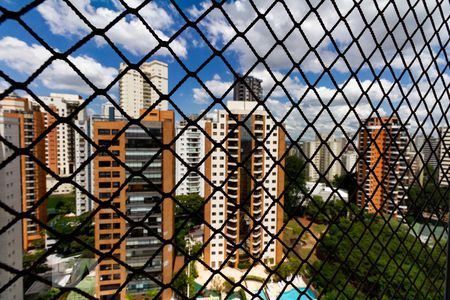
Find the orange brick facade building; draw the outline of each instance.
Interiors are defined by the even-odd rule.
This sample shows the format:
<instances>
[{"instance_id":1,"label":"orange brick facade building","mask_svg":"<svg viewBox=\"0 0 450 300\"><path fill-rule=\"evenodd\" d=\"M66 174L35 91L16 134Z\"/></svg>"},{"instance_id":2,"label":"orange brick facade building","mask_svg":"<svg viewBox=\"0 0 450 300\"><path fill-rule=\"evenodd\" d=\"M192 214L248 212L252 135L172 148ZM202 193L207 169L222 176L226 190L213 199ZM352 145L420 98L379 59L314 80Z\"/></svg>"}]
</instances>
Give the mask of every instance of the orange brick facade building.
<instances>
[{"instance_id":1,"label":"orange brick facade building","mask_svg":"<svg viewBox=\"0 0 450 300\"><path fill-rule=\"evenodd\" d=\"M45 153L45 139L42 139L31 148L32 156L25 154L20 156L21 189L22 211L26 212L30 211L32 216L42 222L46 224L47 218L46 200L44 201L36 208L32 208L44 195L46 191L46 172L36 161L46 164ZM7 118L17 119L19 122L19 135L20 145L15 145L24 148L35 141L44 131L44 114L26 98L8 97L1 100L0 105L0 114ZM34 248L34 242L43 239L43 234L41 224L30 218L24 218L22 221L23 249L27 251Z\"/></svg>"},{"instance_id":2,"label":"orange brick facade building","mask_svg":"<svg viewBox=\"0 0 450 300\"><path fill-rule=\"evenodd\" d=\"M108 148L117 159L112 158L108 153L102 152L94 159L94 184L95 196L107 203L113 196L112 205L132 221L126 220L118 215L117 211L109 207L102 208L95 216L95 247L105 253L109 252L119 260L134 268L143 268L145 275L138 275L131 277L127 269L111 257L107 257L101 260L96 268L96 296L100 299L112 299L111 295L121 288L127 279L130 279L120 292L120 299L126 299L126 295L143 296L152 289L159 289L160 283L169 283L172 279L174 256L172 244L163 246L162 240L171 240L174 232L174 207L173 200L161 193L170 193L174 186L174 157L170 150L161 150L163 145L168 145L173 141L175 131L173 111L163 111L155 110L150 113L140 122L142 126L132 125ZM129 121L116 118L112 114L107 118L94 118L93 129L94 141L101 146L107 146ZM172 294L171 290L165 290L162 295L163 299L170 299ZM126 164L130 169L139 173L134 175L120 164L118 160ZM127 178L131 179L123 186ZM116 191L121 187L120 193Z\"/></svg>"},{"instance_id":3,"label":"orange brick facade building","mask_svg":"<svg viewBox=\"0 0 450 300\"><path fill-rule=\"evenodd\" d=\"M357 203L359 207L363 208L370 213L389 213L398 214L399 210L406 209L405 204L407 195L405 192L405 186L408 181L407 174L406 148L407 142L406 128L394 117L384 117L382 118L373 118L366 120L365 124L360 128L358 145L360 158L358 165L358 173L357 177L358 183Z\"/></svg>"}]
</instances>

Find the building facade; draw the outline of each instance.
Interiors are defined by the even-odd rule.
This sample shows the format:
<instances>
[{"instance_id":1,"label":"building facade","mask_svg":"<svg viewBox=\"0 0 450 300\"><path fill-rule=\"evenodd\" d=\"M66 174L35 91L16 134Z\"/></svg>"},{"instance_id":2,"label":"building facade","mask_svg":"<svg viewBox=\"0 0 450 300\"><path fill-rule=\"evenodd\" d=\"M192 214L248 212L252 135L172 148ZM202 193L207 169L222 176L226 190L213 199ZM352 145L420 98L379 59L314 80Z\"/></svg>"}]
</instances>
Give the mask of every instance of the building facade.
<instances>
[{"instance_id":1,"label":"building facade","mask_svg":"<svg viewBox=\"0 0 450 300\"><path fill-rule=\"evenodd\" d=\"M438 178L439 174L440 145L438 137L428 136L424 136L422 135L415 138L414 142L414 146L410 147L412 155L413 173L418 180L421 184L425 184L429 182L432 182L430 177Z\"/></svg>"},{"instance_id":2,"label":"building facade","mask_svg":"<svg viewBox=\"0 0 450 300\"><path fill-rule=\"evenodd\" d=\"M233 92L233 99L236 101L260 101L263 99L263 95L262 80L251 76L248 76L242 79L245 82L238 81L235 77L235 84Z\"/></svg>"},{"instance_id":3,"label":"building facade","mask_svg":"<svg viewBox=\"0 0 450 300\"><path fill-rule=\"evenodd\" d=\"M93 202L89 194L93 195L93 162L88 160L92 153L92 145L79 133L75 131L74 143L75 141L75 170L78 170L75 176L75 182L81 186L85 191L78 188L75 189L76 215L80 215L93 210ZM89 137L92 139L92 117L87 117L87 118L75 121L75 125ZM88 161L88 164L84 163Z\"/></svg>"},{"instance_id":4,"label":"building facade","mask_svg":"<svg viewBox=\"0 0 450 300\"><path fill-rule=\"evenodd\" d=\"M274 265L282 258L283 254L281 243L270 237L278 233L283 223L283 209L272 199L277 199L283 204L283 198L281 194L284 188L284 174L280 167L275 165L285 150L285 139L283 131L275 126L274 122L262 108L251 113L257 103L246 101L230 101L227 106L234 115L230 115L224 110L218 110L216 119L210 125L206 124L205 129L215 142L220 143L224 146L226 151L218 148L211 152L206 162L205 169L205 175L211 180L213 187L205 182L205 198L210 200L205 204L205 221L220 233L216 234L206 225L204 236L206 245L204 254L205 262L217 270L223 263L236 268L241 263L251 262L253 257L263 259L268 265ZM205 153L209 153L212 148L212 143L208 140L205 144ZM236 122L245 120L245 126L251 133ZM264 141L265 149L258 143ZM243 167L237 167L241 162Z\"/></svg>"},{"instance_id":5,"label":"building facade","mask_svg":"<svg viewBox=\"0 0 450 300\"><path fill-rule=\"evenodd\" d=\"M21 186L21 164L20 157L16 157L0 170L0 202L7 206L14 211L20 213L22 209L21 203L22 199ZM22 241L22 223L18 220L4 232L0 236L0 255L4 264L17 270L22 270L22 250L23 246ZM20 130L21 125L19 118L11 118L3 116L0 110L0 136L4 137L8 142L20 148L20 141L21 137ZM19 300L23 299L23 278L21 277L4 291L0 293L0 299L14 299ZM14 219L14 215L9 213L4 209L0 209L0 228L4 228ZM13 154L13 150L4 143L0 141L0 164ZM0 282L5 283L14 278L14 274L9 272L3 268L0 268Z\"/></svg>"},{"instance_id":6,"label":"building facade","mask_svg":"<svg viewBox=\"0 0 450 300\"><path fill-rule=\"evenodd\" d=\"M159 95L151 86L148 82L149 81L163 94L168 94L168 65L155 59L154 61L143 63L140 68L146 79L136 70L129 70L124 76L120 78L119 84L120 96L120 106L128 115L134 118L140 118L141 110L148 108L160 99ZM166 110L168 109L168 102L164 100L158 103L155 109ZM120 72L125 71L126 66L123 62L120 66Z\"/></svg>"},{"instance_id":7,"label":"building facade","mask_svg":"<svg viewBox=\"0 0 450 300\"><path fill-rule=\"evenodd\" d=\"M440 141L439 145L440 150L439 159L439 181L440 185L446 186L450 185L450 127L443 127L439 129Z\"/></svg>"},{"instance_id":8,"label":"building facade","mask_svg":"<svg viewBox=\"0 0 450 300\"><path fill-rule=\"evenodd\" d=\"M71 175L75 169L75 155L76 157L75 140L76 130L70 124L64 123L60 123L55 128L50 131L45 140L46 146L46 163L49 168L58 175L63 177ZM72 94L63 94L51 93L50 96L40 97L41 100L54 112L60 117L69 117L84 101L81 96ZM43 112L46 129L56 122L56 118L47 111L41 108ZM66 194L74 191L73 185L69 184L61 184L54 193ZM86 119L86 114L84 108L80 113L76 114L70 121L75 122ZM57 179L50 175L47 175L47 188L49 189L59 182Z\"/></svg>"},{"instance_id":9,"label":"building facade","mask_svg":"<svg viewBox=\"0 0 450 300\"><path fill-rule=\"evenodd\" d=\"M143 174L147 180L139 175L133 176L122 190L117 191L131 175L120 163L107 154L101 154L95 158L94 179L95 195L102 201L109 201L113 196L112 205L131 220L140 223L135 225L121 217L112 207L102 208L95 218L95 247L104 252L109 252L124 236L124 239L113 252L114 256L135 268L142 268L161 282L168 283L172 278L174 256L172 245L163 246L161 239L171 239L173 235L174 206L172 198L164 198L161 192L167 193L173 191L175 164L173 154L167 149L159 153L162 144L172 143L175 131L173 111L164 111L154 110L141 122L146 130L139 126L131 126L108 148L116 157L130 168ZM125 281L129 275L124 267L111 258L101 261L96 268L96 295L101 299L109 299ZM116 120L113 115L106 118L95 118L93 124L93 134L95 142L105 147L128 122L122 119ZM127 295L145 295L149 290L159 289L159 285L147 276L133 276L121 293L121 299L126 299ZM171 299L171 290L164 290L163 299ZM147 165L148 160L153 160ZM146 131L151 132L151 136Z\"/></svg>"},{"instance_id":10,"label":"building facade","mask_svg":"<svg viewBox=\"0 0 450 300\"><path fill-rule=\"evenodd\" d=\"M408 186L407 155L407 147L408 141L406 128L402 125L396 117L384 117L382 118L372 118L365 121L364 125L360 128L358 148L359 154L357 177L358 184L357 201L358 206L366 210L371 213L386 213L398 215L400 210L406 210L407 195L406 190Z\"/></svg>"},{"instance_id":11,"label":"building facade","mask_svg":"<svg viewBox=\"0 0 450 300\"><path fill-rule=\"evenodd\" d=\"M205 147L208 139L205 135L199 128L204 129L211 126L211 120L207 119L203 119L196 122L197 126L189 126L188 122L185 120L180 121L177 125L177 136L179 136L176 143L176 153L179 155L180 159L176 158L176 177L175 182L179 185L176 191L177 195L198 194L203 197L205 197L204 180L199 174L205 174L205 163L201 163L205 156ZM196 170L188 173L188 167L192 167ZM192 116L193 120L196 116Z\"/></svg>"},{"instance_id":12,"label":"building facade","mask_svg":"<svg viewBox=\"0 0 450 300\"><path fill-rule=\"evenodd\" d=\"M333 180L335 176L341 176L344 170L339 158L342 154L347 144L347 140L344 138L336 138L334 135L328 138L327 134L324 134L320 137L316 137L316 139L312 141L305 141L302 145L304 154L307 161L306 166L306 176L309 181L316 182L324 178L329 181Z\"/></svg>"},{"instance_id":13,"label":"building facade","mask_svg":"<svg viewBox=\"0 0 450 300\"><path fill-rule=\"evenodd\" d=\"M356 151L352 150L348 150L340 157L342 157L342 161L344 169L345 172L352 173L356 173L357 168L358 154Z\"/></svg>"},{"instance_id":14,"label":"building facade","mask_svg":"<svg viewBox=\"0 0 450 300\"><path fill-rule=\"evenodd\" d=\"M21 208L22 212L31 211L30 215L42 222L46 224L47 216L46 201L41 202L37 209L32 209L36 202L40 201L46 192L46 170L35 161L38 161L45 166L46 161L45 150L45 138L35 144L30 153L32 154L35 160L30 155L20 155L20 181L14 183L21 186ZM0 105L0 115L4 118L15 121L19 126L20 147L25 148L35 141L44 131L44 115L37 106L25 98L13 97L8 97L1 100ZM34 243L43 238L43 231L41 225L31 218L24 218L22 221L22 237L23 249L27 251L35 247Z\"/></svg>"}]
</instances>

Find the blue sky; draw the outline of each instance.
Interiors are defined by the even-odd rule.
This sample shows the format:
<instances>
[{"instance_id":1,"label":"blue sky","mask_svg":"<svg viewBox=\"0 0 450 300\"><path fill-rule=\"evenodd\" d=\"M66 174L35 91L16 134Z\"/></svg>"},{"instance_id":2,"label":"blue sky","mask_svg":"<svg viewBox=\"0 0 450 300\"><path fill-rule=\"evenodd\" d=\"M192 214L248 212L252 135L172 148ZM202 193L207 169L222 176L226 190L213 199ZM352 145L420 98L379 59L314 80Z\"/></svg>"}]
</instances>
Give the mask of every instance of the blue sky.
<instances>
[{"instance_id":1,"label":"blue sky","mask_svg":"<svg viewBox=\"0 0 450 300\"><path fill-rule=\"evenodd\" d=\"M414 13L402 0L394 4L380 0L378 9L372 1L362 1L361 11L352 9L352 1L343 1L337 9L328 0L316 8L320 18L310 11L306 1L286 0L286 7L280 3L273 5L272 1L258 0L254 2L261 13L266 13L265 20L260 20L246 32L245 38L259 55L267 56L264 62L278 80L289 74L283 84L294 101L300 103L301 113L295 109L284 122L294 137L310 122L318 116L314 124L319 131L328 131L333 118L340 121L350 109L344 98L349 100L360 118L367 118L381 100L379 115L391 114L390 102L397 107L405 123L411 115L411 106L418 109L419 123L426 118L426 111L438 101L446 106L449 96L445 91L449 84L448 58L443 50L449 51L448 46L441 43L449 40L442 11L450 12L449 2L443 1L439 10L435 1L425 1L414 8ZM57 52L64 52L91 31L62 0L48 0L20 18ZM0 24L0 69L14 80L23 81L49 58L49 52L16 21L8 20ZM101 36L90 40L72 53L69 59L98 86L106 86L116 75L121 59ZM176 1L189 20L195 21L200 17L199 28L209 42L219 50L237 34L218 8L201 17L202 13L211 6L211 1ZM158 44L135 16L128 15L109 30L107 35L129 60L135 62ZM51 92L74 93L87 97L92 92L65 63L60 61L49 66L29 87L38 95L47 95ZM138 12L161 39L168 39L186 23L169 1L151 1ZM254 76L261 78L266 93L274 87L274 81L262 62L253 68L256 61L254 53L242 38L237 38L222 54L236 72L245 73L251 69ZM194 28L186 28L170 46L188 68L193 71L213 53ZM103 28L124 9L119 0L72 0L75 6L96 28ZM194 78L189 78L173 95L172 100L187 114L198 113L207 107L211 100ZM232 74L220 58L216 57L197 75L219 98L232 84ZM222 7L239 31L244 31L258 15L248 1L227 1ZM293 107L279 86L267 98L267 105L280 120ZM169 63L169 91L186 75L167 49L151 57ZM345 131L354 131L358 126L356 115L352 112L343 122ZM17 10L31 1L12 1L2 0L0 5L10 10ZM313 85L320 74L327 70L320 64L315 52L321 58L338 86L334 85L329 75ZM349 48L343 57L339 58L333 42L342 50ZM300 63L300 71L289 72L293 65L291 59ZM276 38L282 41L272 52L268 53ZM90 107L96 110L104 99L97 99ZM441 117L443 113L437 106L433 112L435 118ZM143 1L125 0L132 7L136 7ZM381 73L385 64L382 54L388 59L390 68ZM399 18L397 11L404 20L404 26L396 26ZM302 24L290 33L293 25L292 19ZM427 72L428 78L423 76L423 67L432 64ZM116 86L108 93L118 99ZM320 113L323 107L318 98L327 104L327 111ZM358 36L359 46L352 42L352 35ZM347 62L353 72L363 65L355 77L347 66ZM339 15L347 15L347 24L341 21ZM320 42L325 33L324 27L332 32ZM0 77L0 88L9 87ZM372 24L367 29L363 19ZM375 81L372 69L380 79ZM431 129L431 123L426 121L424 125ZM382 43L381 50L377 50L377 43ZM396 44L403 48L399 53ZM415 89L412 80L418 82ZM407 69L406 75L398 76ZM433 11L430 18L426 12ZM272 28L273 33L268 29L267 24ZM433 28L440 28L436 34Z\"/></svg>"}]
</instances>

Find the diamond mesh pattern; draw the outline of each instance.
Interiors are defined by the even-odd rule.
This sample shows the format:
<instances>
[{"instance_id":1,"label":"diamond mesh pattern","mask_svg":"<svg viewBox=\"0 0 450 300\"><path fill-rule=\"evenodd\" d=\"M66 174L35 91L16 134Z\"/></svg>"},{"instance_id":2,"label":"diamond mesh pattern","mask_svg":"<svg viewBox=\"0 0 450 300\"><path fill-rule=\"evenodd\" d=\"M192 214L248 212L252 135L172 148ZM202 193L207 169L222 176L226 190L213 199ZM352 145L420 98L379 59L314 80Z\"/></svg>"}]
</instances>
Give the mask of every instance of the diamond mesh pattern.
<instances>
[{"instance_id":1,"label":"diamond mesh pattern","mask_svg":"<svg viewBox=\"0 0 450 300\"><path fill-rule=\"evenodd\" d=\"M13 92L24 92L44 111L55 120L22 148L0 134L0 143L12 151L0 163L0 172L20 157L24 157L58 182L25 210L19 211L0 200L0 209L11 216L0 230L0 235L5 235L16 224L29 219L57 241L23 266L12 266L0 261L0 268L13 276L0 284L0 294L22 279L57 288L48 299L65 299L77 294L91 300L99 297L76 285L89 274L83 274L74 284L58 285L40 268L49 256L60 252L66 243L80 247L94 255L97 263L110 259L129 274L117 285L111 298L123 296L133 278L148 278L156 284L151 298L165 298L169 289L177 299L205 296L215 289L231 299L246 294L248 298L279 297L283 292L307 299L440 299L446 291L446 273L448 202L447 137L449 100L449 6L447 1L393 1L386 3L368 0L339 3L332 1L207 1L194 11L178 1L170 0L166 7L177 15L181 25L166 37L142 14L147 5L159 4L150 0L133 5L125 0L116 1L122 8L106 25L100 26L74 1L60 0L84 25L85 31L76 42L62 51L53 47L27 18L48 1L35 0L14 11L1 4L0 26L13 21L49 53L48 59L23 80L18 80L5 68L0 74L7 87L0 95L1 100ZM33 84L57 62L64 62L91 92L81 104L65 117L59 115L34 92ZM228 185L239 175L248 177L251 186L246 196L226 212L248 220L255 226L240 237L242 241L250 240L259 226L267 241L257 255L225 234L230 217L217 226L205 212L215 193L220 192L229 198ZM36 147L55 130L65 124L90 145L93 153L67 177L58 175L36 153ZM175 233L168 239L146 222L155 212L153 208L137 219L113 204L134 180L140 180L161 196L153 207L160 207L169 201L176 206ZM55 191L65 183L86 194L95 205L69 233L64 234L56 224L36 217L38 209L47 204ZM110 102L124 119L124 125L108 143L101 145L75 122L76 116L100 98ZM95 83L72 58L78 51L98 39L126 65L105 87ZM136 119L126 113L110 94L130 69L140 74L157 95L157 100ZM107 199L98 196L76 180L76 176L103 155L110 157L127 176ZM111 149L131 129L141 129L159 149L136 170ZM103 209L111 209L127 227L109 251L98 249L83 238ZM155 46L133 61L112 33L115 26L131 17L142 26ZM114 255L137 228L148 230L160 243L142 266L137 267ZM164 141L145 125L145 120L162 101L168 101L183 126L170 141ZM181 74L166 95L139 68L145 62L162 56L170 58ZM163 155L173 156L187 171L170 190L165 190L145 171ZM181 136L194 127L211 146L195 165L190 164L174 149ZM197 208L188 205L174 194L191 172L196 172L211 192ZM168 245L185 260L167 281L147 270ZM209 100L198 115L190 117L175 99L193 81ZM219 141L199 123L217 109L224 111L237 126L229 129ZM226 103L237 84L243 84L257 101L255 106L243 115L236 115ZM192 68L189 56L181 55L174 45L189 32L209 55ZM216 182L202 168L217 151L224 153L228 162L235 162L236 168L227 170L224 181ZM194 252L180 242L180 233L191 227L193 222L212 232ZM217 235L222 235L232 249L218 267L212 267L205 257ZM218 93L203 75L219 65L234 78L233 82ZM255 145L237 160L228 145L237 133L247 135ZM274 124L262 138L247 126L257 112L262 110ZM259 190L270 204L258 218L246 204ZM235 255L245 255L250 261L240 272L241 278L232 277L229 270ZM267 170L259 177L248 165L261 150L265 155ZM285 137L286 147L277 156L271 151L269 137L275 133ZM272 171L284 175L284 184L274 196L267 183ZM264 96L260 100L245 78L263 76ZM265 223L273 209L280 209L283 213L275 234ZM273 241L280 245L281 257L275 264L263 259ZM185 275L193 266L200 275L195 289L191 290ZM327 185L330 193L318 200L315 192ZM211 29L214 24L226 27L226 31L216 35ZM332 179L334 167L341 169L344 177ZM349 164L345 161L349 150L355 154L355 160ZM339 150L334 149L336 136L344 141ZM327 163L323 166L317 159L327 154ZM299 286L297 275L303 278L306 286ZM281 17L283 26L274 26ZM245 18L239 12L239 8L245 11ZM429 168L434 159L436 168ZM283 59L283 67L276 66Z\"/></svg>"}]
</instances>

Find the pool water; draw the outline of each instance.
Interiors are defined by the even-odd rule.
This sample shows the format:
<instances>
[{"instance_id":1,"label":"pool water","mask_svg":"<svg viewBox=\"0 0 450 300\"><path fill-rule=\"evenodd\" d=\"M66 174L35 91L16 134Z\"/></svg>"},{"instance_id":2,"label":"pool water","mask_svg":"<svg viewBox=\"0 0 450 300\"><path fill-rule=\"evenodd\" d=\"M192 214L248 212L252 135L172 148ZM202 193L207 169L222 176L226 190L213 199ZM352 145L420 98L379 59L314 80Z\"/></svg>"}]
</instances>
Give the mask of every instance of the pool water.
<instances>
[{"instance_id":1,"label":"pool water","mask_svg":"<svg viewBox=\"0 0 450 300\"><path fill-rule=\"evenodd\" d=\"M276 299L283 300L313 300L317 298L311 290L307 290L305 294L300 294L300 292L295 289L293 289L289 291L285 291L279 298ZM263 291L259 295L262 299L267 300L267 298ZM300 288L299 290L303 292L307 289L304 288Z\"/></svg>"}]
</instances>

